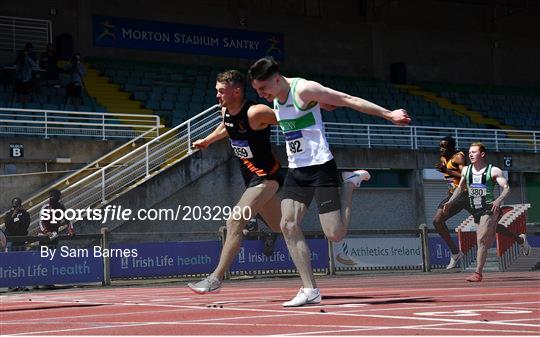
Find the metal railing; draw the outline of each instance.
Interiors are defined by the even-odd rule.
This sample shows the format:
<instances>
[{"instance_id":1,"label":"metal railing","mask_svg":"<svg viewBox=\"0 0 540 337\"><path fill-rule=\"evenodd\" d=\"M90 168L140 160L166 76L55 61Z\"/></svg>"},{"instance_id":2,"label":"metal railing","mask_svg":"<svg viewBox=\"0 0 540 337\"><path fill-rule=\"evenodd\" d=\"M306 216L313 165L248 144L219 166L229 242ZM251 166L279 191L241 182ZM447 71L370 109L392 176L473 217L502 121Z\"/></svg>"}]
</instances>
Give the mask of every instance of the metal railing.
<instances>
[{"instance_id":1,"label":"metal railing","mask_svg":"<svg viewBox=\"0 0 540 337\"><path fill-rule=\"evenodd\" d=\"M45 51L47 43L52 43L52 25L51 21L38 19L4 16L0 16L0 51L7 51L16 52L22 50L27 42L33 43L33 51Z\"/></svg>"},{"instance_id":2,"label":"metal railing","mask_svg":"<svg viewBox=\"0 0 540 337\"><path fill-rule=\"evenodd\" d=\"M151 134L155 134L157 137L157 132L153 129L151 129L109 152L104 155L72 173L62 177L62 178L46 188L35 193L29 197L22 203L23 208L27 209L48 199L50 189L57 189L61 190L63 187L73 183L81 179L104 166L115 159L130 151L140 143L146 139L151 138ZM5 214L0 214L0 224L4 224L6 212Z\"/></svg>"},{"instance_id":3,"label":"metal railing","mask_svg":"<svg viewBox=\"0 0 540 337\"><path fill-rule=\"evenodd\" d=\"M61 189L62 199L67 209L80 210L98 208L120 196L124 192L144 182L170 166L190 155L194 151L191 146L193 140L202 138L212 132L221 120L221 115L217 113L219 106L215 105L201 113L117 159L107 165L78 181ZM36 232L39 223L40 211L47 199L28 208L31 219L29 230L31 234Z\"/></svg>"},{"instance_id":4,"label":"metal railing","mask_svg":"<svg viewBox=\"0 0 540 337\"><path fill-rule=\"evenodd\" d=\"M99 207L116 198L126 190L142 183L193 152L191 148L192 140L204 137L214 130L221 120L221 116L217 113L219 105L214 105L196 116L134 150L126 154L84 178L62 189L63 199L67 208L82 209ZM496 130L417 127L405 127L357 124L325 123L326 133L331 144L348 145L359 147L397 147L415 149L436 147L441 137L452 131L459 141L464 142L482 140L489 146L491 140L495 140L499 150L503 148L521 151L538 151L536 140L540 132L530 131L508 131L512 133L522 133L532 138L517 141L521 146L510 146L505 137L497 137L507 131ZM32 206L29 210L31 217L31 229L35 229L39 220L39 212L46 199ZM272 140L279 145L284 142L282 132L273 127ZM393 137L391 142L382 141L387 137Z\"/></svg>"},{"instance_id":5,"label":"metal railing","mask_svg":"<svg viewBox=\"0 0 540 337\"><path fill-rule=\"evenodd\" d=\"M104 139L133 138L152 130L147 136L151 138L159 136L160 121L159 116L153 115L126 114L120 113L108 113L52 110L32 109L0 108L0 134L15 135L41 136L47 138L54 136L87 137Z\"/></svg>"},{"instance_id":6,"label":"metal railing","mask_svg":"<svg viewBox=\"0 0 540 337\"><path fill-rule=\"evenodd\" d=\"M373 148L397 148L417 150L427 148L437 148L441 138L450 135L455 138L457 147L467 147L471 142L482 141L489 149L497 152L501 151L540 152L540 131L496 130L490 129L457 128L410 126L404 127L392 125L359 124L324 122L326 138L331 145ZM272 141L278 145L284 143L283 133L275 126L272 131Z\"/></svg>"}]
</instances>

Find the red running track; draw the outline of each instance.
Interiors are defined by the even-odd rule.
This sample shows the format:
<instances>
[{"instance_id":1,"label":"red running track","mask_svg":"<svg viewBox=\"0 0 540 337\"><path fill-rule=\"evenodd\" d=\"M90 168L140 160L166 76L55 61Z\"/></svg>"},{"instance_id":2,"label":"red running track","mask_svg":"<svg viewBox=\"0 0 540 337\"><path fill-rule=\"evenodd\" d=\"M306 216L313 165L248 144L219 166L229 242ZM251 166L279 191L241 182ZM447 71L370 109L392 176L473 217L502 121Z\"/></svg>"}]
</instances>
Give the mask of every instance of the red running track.
<instances>
[{"instance_id":1,"label":"red running track","mask_svg":"<svg viewBox=\"0 0 540 337\"><path fill-rule=\"evenodd\" d=\"M524 272L519 273L486 273L482 283L468 283L464 281L466 274L460 273L445 274L441 273L425 274L322 277L317 280L324 299L319 305L284 309L281 304L296 294L300 283L300 279L265 279L226 282L220 294L196 295L183 285L122 287L75 289L6 294L1 297L0 326L1 335L297 335L540 335L540 272Z\"/></svg>"}]
</instances>

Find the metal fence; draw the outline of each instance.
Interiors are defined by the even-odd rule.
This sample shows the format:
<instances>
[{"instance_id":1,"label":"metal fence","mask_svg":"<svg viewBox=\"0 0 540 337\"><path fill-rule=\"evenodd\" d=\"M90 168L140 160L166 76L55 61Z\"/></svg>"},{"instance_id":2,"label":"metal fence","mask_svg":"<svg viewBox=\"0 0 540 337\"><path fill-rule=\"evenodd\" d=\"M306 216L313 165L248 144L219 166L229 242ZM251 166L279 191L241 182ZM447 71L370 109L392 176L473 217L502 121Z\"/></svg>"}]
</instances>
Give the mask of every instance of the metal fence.
<instances>
[{"instance_id":1,"label":"metal fence","mask_svg":"<svg viewBox=\"0 0 540 337\"><path fill-rule=\"evenodd\" d=\"M136 137L151 130L146 136L152 138L159 135L160 121L159 116L153 115L148 115L71 111L31 109L0 108L0 134L12 135L40 136L47 139L53 136L63 136L108 139L124 139Z\"/></svg>"},{"instance_id":2,"label":"metal fence","mask_svg":"<svg viewBox=\"0 0 540 337\"><path fill-rule=\"evenodd\" d=\"M124 191L144 182L180 160L190 155L193 151L191 147L192 141L204 137L214 130L221 120L221 115L217 113L219 106L215 105L165 133L117 159L93 173L74 183L61 189L62 197L65 202L65 208L79 210L98 208L121 195ZM30 233L35 233L39 223L40 209L47 200L43 200L28 209L31 218Z\"/></svg>"},{"instance_id":3,"label":"metal fence","mask_svg":"<svg viewBox=\"0 0 540 337\"><path fill-rule=\"evenodd\" d=\"M29 42L33 44L33 50L38 52L45 51L47 43L52 43L52 24L49 20L4 16L0 16L0 51L5 51L16 52L23 49L25 44Z\"/></svg>"},{"instance_id":4,"label":"metal fence","mask_svg":"<svg viewBox=\"0 0 540 337\"><path fill-rule=\"evenodd\" d=\"M193 139L205 137L221 122L221 116L218 112L219 105L214 105L196 116L134 150L126 154L80 180L62 189L62 194L67 208L82 209L100 207L118 196L128 189L142 183L171 165L192 154L191 144ZM437 146L441 137L452 134L460 145L467 144L473 141L482 141L489 147L497 151L508 150L531 152L538 152L539 131L518 131L421 127L400 127L396 126L336 123L325 123L326 133L330 144L345 146L375 148L404 148L413 149L432 148ZM29 210L32 220L30 228L35 230L39 220L39 210L46 200L32 205ZM272 140L277 144L284 144L282 132L274 127L272 131ZM106 133L102 130L111 124L96 123L102 129L101 137L105 135L111 136L111 131ZM67 122L50 121L59 127Z\"/></svg>"},{"instance_id":5,"label":"metal fence","mask_svg":"<svg viewBox=\"0 0 540 337\"><path fill-rule=\"evenodd\" d=\"M439 146L440 139L449 135L456 139L457 147L465 147L473 142L482 141L490 150L497 151L540 152L540 131L503 130L487 129L457 128L410 126L405 127L390 125L359 124L326 122L324 126L327 139L330 144L339 146L373 148L397 148L417 150L427 148L435 148ZM285 142L282 132L275 126L272 131L272 139L277 145Z\"/></svg>"},{"instance_id":6,"label":"metal fence","mask_svg":"<svg viewBox=\"0 0 540 337\"><path fill-rule=\"evenodd\" d=\"M152 135L157 136L157 131L153 128L127 142L81 168L74 172L65 176L58 180L54 184L49 185L47 189L38 191L26 199L23 203L23 207L26 209L40 203L49 198L49 190L54 188L60 190L65 186L72 184L81 179L89 175L103 167L108 163L128 152L131 151L146 139L150 139ZM0 215L0 224L4 223L5 219L5 213Z\"/></svg>"}]
</instances>

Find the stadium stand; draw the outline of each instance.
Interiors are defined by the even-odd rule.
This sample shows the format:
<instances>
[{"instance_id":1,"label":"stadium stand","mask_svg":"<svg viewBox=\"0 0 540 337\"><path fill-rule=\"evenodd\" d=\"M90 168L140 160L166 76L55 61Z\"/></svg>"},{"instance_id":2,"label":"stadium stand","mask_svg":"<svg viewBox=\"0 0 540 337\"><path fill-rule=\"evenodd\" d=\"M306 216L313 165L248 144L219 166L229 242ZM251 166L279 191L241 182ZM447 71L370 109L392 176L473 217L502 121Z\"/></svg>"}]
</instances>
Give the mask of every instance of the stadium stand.
<instances>
[{"instance_id":1,"label":"stadium stand","mask_svg":"<svg viewBox=\"0 0 540 337\"><path fill-rule=\"evenodd\" d=\"M504 125L519 129L539 130L540 126L540 103L539 88L525 88L485 85L483 86L477 85L429 82L418 83L422 87L465 107L470 110L477 111L485 117L495 119Z\"/></svg>"}]
</instances>

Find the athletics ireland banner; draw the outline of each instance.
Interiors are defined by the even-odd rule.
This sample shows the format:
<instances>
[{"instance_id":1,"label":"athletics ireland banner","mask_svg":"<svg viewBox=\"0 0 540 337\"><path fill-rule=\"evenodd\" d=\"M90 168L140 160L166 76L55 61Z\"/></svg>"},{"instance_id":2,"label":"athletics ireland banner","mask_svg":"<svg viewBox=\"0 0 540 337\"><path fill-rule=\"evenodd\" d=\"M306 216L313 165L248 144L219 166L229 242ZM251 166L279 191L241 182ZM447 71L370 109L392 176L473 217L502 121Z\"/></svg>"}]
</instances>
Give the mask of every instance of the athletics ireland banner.
<instances>
[{"instance_id":1,"label":"athletics ireland banner","mask_svg":"<svg viewBox=\"0 0 540 337\"><path fill-rule=\"evenodd\" d=\"M189 25L167 22L149 21L124 18L100 16L93 15L93 39L95 47L122 48L207 55L253 59L257 59L266 56L271 56L278 60L282 60L284 56L284 42L282 33L273 33Z\"/></svg>"},{"instance_id":2,"label":"athletics ireland banner","mask_svg":"<svg viewBox=\"0 0 540 337\"><path fill-rule=\"evenodd\" d=\"M422 265L421 243L419 238L413 237L369 237L371 238L347 238L338 243L334 243L333 248L336 270L373 269L420 269Z\"/></svg>"}]
</instances>

